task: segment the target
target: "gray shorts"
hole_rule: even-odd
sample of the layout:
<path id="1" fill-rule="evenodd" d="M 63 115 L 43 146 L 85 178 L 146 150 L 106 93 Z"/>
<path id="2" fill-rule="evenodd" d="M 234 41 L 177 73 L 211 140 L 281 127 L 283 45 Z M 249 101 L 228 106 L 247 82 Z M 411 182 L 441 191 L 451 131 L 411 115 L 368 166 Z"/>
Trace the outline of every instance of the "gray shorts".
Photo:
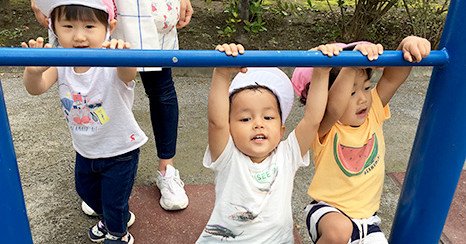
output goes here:
<path id="1" fill-rule="evenodd" d="M 350 219 L 353 225 L 353 231 L 350 240 L 348 240 L 348 244 L 363 243 L 372 243 L 389 244 L 383 233 L 378 226 L 381 221 L 379 217 L 375 214 L 369 218 L 363 219 L 352 219 L 344 213 L 336 208 L 322 201 L 318 202 L 314 201 L 309 205 L 307 205 L 305 209 L 306 223 L 310 236 L 313 242 L 316 243 L 320 236 L 318 236 L 318 225 L 321 218 L 325 215 L 332 212 L 336 212 L 340 213 L 344 215 Z"/>

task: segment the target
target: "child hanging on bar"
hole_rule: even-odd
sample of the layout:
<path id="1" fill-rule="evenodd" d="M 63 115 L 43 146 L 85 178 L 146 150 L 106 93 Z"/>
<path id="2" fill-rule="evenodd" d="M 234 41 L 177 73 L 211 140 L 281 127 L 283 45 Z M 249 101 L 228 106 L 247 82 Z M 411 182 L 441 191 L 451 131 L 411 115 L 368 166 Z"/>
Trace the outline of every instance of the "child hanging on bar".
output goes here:
<path id="1" fill-rule="evenodd" d="M 291 82 L 286 74 L 277 68 L 214 68 L 208 103 L 209 145 L 204 156 L 203 165 L 215 172 L 216 197 L 214 209 L 208 222 L 197 243 L 219 243 L 225 240 L 246 243 L 293 243 L 293 223 L 291 201 L 294 177 L 298 168 L 309 164 L 309 149 L 314 138 L 317 134 L 317 130 L 324 113 L 327 99 L 328 80 L 322 79 L 314 82 L 309 90 L 309 99 L 304 116 L 295 129 L 286 140 L 281 141 L 285 133 L 285 121 L 291 110 L 294 97 Z M 241 45 L 225 44 L 215 49 L 234 57 L 243 53 L 244 49 Z M 230 84 L 231 74 L 239 72 Z"/>
<path id="2" fill-rule="evenodd" d="M 375 88 L 371 89 L 371 75 L 372 69 L 364 67 L 334 67 L 324 75 L 320 74 L 316 77 L 316 68 L 296 68 L 292 80 L 294 88 L 305 104 L 309 85 L 321 79 L 329 80 L 329 89 L 327 109 L 318 130 L 318 135 L 312 145 L 312 149 L 316 171 L 309 188 L 308 193 L 314 201 L 306 207 L 306 223 L 312 240 L 316 243 L 388 243 L 379 227 L 380 219 L 376 213 L 379 209 L 384 177 L 384 161 L 385 147 L 382 123 L 390 117 L 388 103 L 401 84 L 406 80 L 411 70 L 411 66 L 406 67 L 386 67 Z M 397 49 L 402 51 L 405 60 L 411 62 L 418 62 L 429 55 L 431 49 L 430 42 L 422 38 L 411 36 L 402 40 Z M 356 45 L 322 45 L 320 48 L 323 53 L 332 56 L 343 49 L 358 51 L 367 56 L 369 60 L 376 60 L 383 52 L 383 47 L 379 44 L 361 43 Z"/>
<path id="3" fill-rule="evenodd" d="M 63 111 L 72 136 L 73 145 L 76 151 L 75 180 L 77 194 L 102 218 L 95 226 L 91 227 L 88 233 L 90 239 L 95 242 L 116 243 L 133 243 L 134 239 L 126 229 L 135 221 L 135 216 L 129 210 L 128 202 L 137 170 L 139 154 L 139 149 L 148 139 L 137 123 L 132 112 L 135 82 L 136 68 L 117 67 L 26 67 L 23 78 L 26 89 L 31 95 L 39 95 L 47 91 L 57 81 Z M 115 27 L 114 6 L 112 0 L 35 0 L 38 6 L 49 18 L 50 27 L 56 35 L 63 48 L 130 49 L 129 44 L 121 40 L 108 40 Z M 43 37 L 22 44 L 22 46 L 33 48 L 51 47 L 49 43 L 44 45 Z"/>

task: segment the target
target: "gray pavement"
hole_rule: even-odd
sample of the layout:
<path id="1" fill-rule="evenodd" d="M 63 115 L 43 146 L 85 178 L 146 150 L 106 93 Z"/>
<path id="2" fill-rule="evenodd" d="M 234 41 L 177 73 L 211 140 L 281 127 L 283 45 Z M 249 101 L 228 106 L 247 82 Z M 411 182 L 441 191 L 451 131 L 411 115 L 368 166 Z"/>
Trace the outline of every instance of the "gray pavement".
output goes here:
<path id="1" fill-rule="evenodd" d="M 87 243 L 87 228 L 95 224 L 96 219 L 85 216 L 80 210 L 80 200 L 74 189 L 74 154 L 69 133 L 60 108 L 56 86 L 41 96 L 29 96 L 25 90 L 22 81 L 22 68 L 0 67 L 1 78 L 11 127 L 34 243 Z M 180 115 L 178 147 L 174 165 L 179 169 L 182 178 L 186 184 L 213 184 L 214 174 L 202 166 L 202 159 L 207 143 L 207 99 L 211 73 L 210 67 L 201 69 L 173 69 L 179 99 Z M 386 172 L 405 172 L 432 68 L 415 68 L 408 80 L 399 90 L 390 103 L 392 116 L 384 125 L 386 142 Z M 156 156 L 148 109 L 148 102 L 142 85 L 139 81 L 136 90 L 136 96 L 134 104 L 134 113 L 143 130 L 149 136 L 149 141 L 142 147 L 136 185 L 153 185 L 156 168 Z M 310 243 L 301 211 L 309 201 L 306 192 L 314 171 L 312 166 L 297 171 L 293 199 L 294 218 L 304 243 Z M 390 178 L 386 176 L 379 215 L 382 219 L 382 229 L 388 237 L 400 190 Z M 297 100 L 286 124 L 288 133 L 296 126 L 303 113 L 303 108 Z M 291 77 L 292 69 L 284 69 Z"/>

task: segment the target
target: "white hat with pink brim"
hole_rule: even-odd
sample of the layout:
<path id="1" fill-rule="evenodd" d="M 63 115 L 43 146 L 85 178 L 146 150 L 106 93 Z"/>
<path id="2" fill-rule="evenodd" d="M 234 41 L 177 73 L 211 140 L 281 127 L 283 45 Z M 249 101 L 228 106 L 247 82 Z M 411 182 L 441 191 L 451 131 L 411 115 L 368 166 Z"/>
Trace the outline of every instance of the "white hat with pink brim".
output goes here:
<path id="1" fill-rule="evenodd" d="M 112 0 L 56 0 L 34 0 L 39 9 L 49 18 L 53 10 L 57 7 L 65 5 L 80 5 L 104 11 L 109 14 L 109 20 L 115 19 L 115 8 L 114 4 Z"/>
<path id="2" fill-rule="evenodd" d="M 266 67 L 260 68 L 248 67 L 248 71 L 245 73 L 238 73 L 234 78 L 229 88 L 230 95 L 234 90 L 249 86 L 255 85 L 259 85 L 264 86 L 268 88 L 276 95 L 279 100 L 282 118 L 282 123 L 283 125 L 292 108 L 294 98 L 293 89 L 291 82 L 289 78 L 284 72 L 277 68 L 273 67 Z"/>

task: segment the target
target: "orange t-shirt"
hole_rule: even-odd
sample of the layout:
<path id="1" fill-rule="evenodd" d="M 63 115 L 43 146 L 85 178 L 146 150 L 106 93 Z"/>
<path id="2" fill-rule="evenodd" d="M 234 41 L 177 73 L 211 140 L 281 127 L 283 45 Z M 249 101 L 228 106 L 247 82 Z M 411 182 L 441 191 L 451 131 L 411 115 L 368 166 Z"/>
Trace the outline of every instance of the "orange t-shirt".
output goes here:
<path id="1" fill-rule="evenodd" d="M 311 147 L 315 164 L 315 174 L 308 190 L 308 194 L 315 200 L 325 202 L 339 209 L 352 218 L 358 219 L 371 217 L 378 209 L 383 186 L 385 167 L 384 163 L 385 147 L 382 125 L 383 121 L 391 117 L 388 105 L 384 108 L 375 88 L 371 91 L 372 97 L 372 105 L 366 120 L 361 126 L 356 127 L 334 124 L 321 144 L 318 136 Z"/>

